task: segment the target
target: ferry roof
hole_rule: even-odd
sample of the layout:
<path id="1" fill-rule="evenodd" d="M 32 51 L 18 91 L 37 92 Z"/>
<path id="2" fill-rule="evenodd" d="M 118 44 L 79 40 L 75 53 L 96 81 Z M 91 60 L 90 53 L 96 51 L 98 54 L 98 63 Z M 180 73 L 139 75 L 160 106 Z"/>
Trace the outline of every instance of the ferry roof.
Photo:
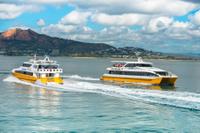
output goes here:
<path id="1" fill-rule="evenodd" d="M 110 61 L 113 63 L 118 63 L 131 64 L 152 64 L 150 65 L 154 64 L 150 62 L 145 62 L 141 60 L 142 61 Z"/>
<path id="2" fill-rule="evenodd" d="M 33 64 L 46 65 L 59 65 L 55 62 L 57 61 L 50 60 L 48 56 L 46 56 L 43 60 L 35 58 L 37 57 L 35 55 L 34 59 L 31 59 L 27 62 L 23 62 L 29 64 Z"/>
<path id="3" fill-rule="evenodd" d="M 137 67 L 133 68 L 130 69 L 125 67 L 116 69 L 117 68 L 109 67 L 108 66 L 107 70 L 122 71 L 161 71 L 159 72 L 163 71 L 167 71 L 159 68 L 154 67 L 142 68 Z"/>
<path id="4" fill-rule="evenodd" d="M 153 64 L 150 62 L 144 62 L 141 57 L 138 57 L 137 61 L 111 61 L 111 62 L 115 63 L 119 63 L 130 64 L 128 63 L 137 64 Z"/>

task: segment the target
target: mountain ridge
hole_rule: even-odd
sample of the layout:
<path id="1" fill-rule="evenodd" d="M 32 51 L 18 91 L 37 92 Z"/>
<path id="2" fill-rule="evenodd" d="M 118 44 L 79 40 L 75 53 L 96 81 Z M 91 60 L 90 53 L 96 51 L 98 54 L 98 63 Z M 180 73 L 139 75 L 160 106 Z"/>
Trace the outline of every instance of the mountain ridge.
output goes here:
<path id="1" fill-rule="evenodd" d="M 102 43 L 88 43 L 77 41 L 66 39 L 55 37 L 51 37 L 47 35 L 43 34 L 39 34 L 34 31 L 30 29 L 26 30 L 18 29 L 15 30 L 13 29 L 0 33 L 0 49 L 4 49 L 5 53 L 14 53 L 19 54 L 23 51 L 23 52 L 27 52 L 23 50 L 27 50 L 31 53 L 31 51 L 34 52 L 41 54 L 52 54 L 52 52 L 56 55 L 67 55 L 75 53 L 87 53 L 96 52 L 99 50 L 109 49 L 115 47 Z M 58 50 L 57 51 L 57 52 L 54 51 Z"/>
<path id="2" fill-rule="evenodd" d="M 40 55 L 61 56 L 78 56 L 101 57 L 107 57 L 122 58 L 120 57 L 127 58 L 134 58 L 139 56 L 147 58 L 166 59 L 193 59 L 193 57 L 181 56 L 170 54 L 166 54 L 159 52 L 155 52 L 141 48 L 135 47 L 122 47 L 118 48 L 104 43 L 90 43 L 78 41 L 56 37 L 52 37 L 44 34 L 40 34 L 30 29 L 25 30 L 17 28 L 15 29 L 11 29 L 0 33 L 0 54 L 3 55 L 11 55 L 9 56 L 16 55 L 31 55 L 36 54 Z"/>

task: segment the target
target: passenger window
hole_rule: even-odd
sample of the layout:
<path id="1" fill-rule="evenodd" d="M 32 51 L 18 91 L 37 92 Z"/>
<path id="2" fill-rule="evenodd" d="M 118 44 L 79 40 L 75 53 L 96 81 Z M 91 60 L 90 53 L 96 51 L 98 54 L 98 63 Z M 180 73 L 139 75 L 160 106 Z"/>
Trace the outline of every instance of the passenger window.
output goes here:
<path id="1" fill-rule="evenodd" d="M 21 66 L 26 67 L 30 67 L 31 65 L 32 64 L 27 64 L 25 63 Z"/>

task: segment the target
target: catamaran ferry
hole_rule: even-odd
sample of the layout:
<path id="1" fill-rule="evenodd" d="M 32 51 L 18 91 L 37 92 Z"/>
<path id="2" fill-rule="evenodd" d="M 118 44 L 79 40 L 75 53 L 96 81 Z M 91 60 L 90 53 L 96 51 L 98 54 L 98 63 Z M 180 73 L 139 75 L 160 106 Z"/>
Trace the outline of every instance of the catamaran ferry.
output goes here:
<path id="1" fill-rule="evenodd" d="M 23 65 L 18 68 L 12 70 L 12 75 L 21 80 L 22 80 L 34 83 L 36 82 L 40 82 L 41 83 L 46 84 L 49 82 L 60 84 L 63 84 L 63 80 L 60 75 L 63 71 L 56 62 L 57 61 L 50 60 L 48 56 L 47 56 L 42 60 L 37 59 L 35 54 L 34 59 L 30 59 L 29 61 L 23 63 Z"/>
<path id="2" fill-rule="evenodd" d="M 113 66 L 107 68 L 108 73 L 103 75 L 101 78 L 101 80 L 106 81 L 118 82 L 131 83 L 142 84 L 161 85 L 174 85 L 177 79 L 177 77 L 176 75 L 164 70 L 154 67 L 153 68 L 153 64 L 150 62 L 145 62 L 141 59 L 143 58 L 138 58 L 138 60 L 136 61 L 113 61 Z"/>

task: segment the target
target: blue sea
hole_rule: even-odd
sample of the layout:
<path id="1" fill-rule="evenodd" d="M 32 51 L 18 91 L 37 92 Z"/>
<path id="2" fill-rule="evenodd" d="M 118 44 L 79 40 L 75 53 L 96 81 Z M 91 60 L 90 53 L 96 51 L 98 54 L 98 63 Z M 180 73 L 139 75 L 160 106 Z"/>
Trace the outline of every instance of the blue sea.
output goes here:
<path id="1" fill-rule="evenodd" d="M 126 133 L 133 132 L 172 133 L 200 133 L 200 62 L 196 61 L 145 60 L 154 63 L 155 66 L 171 71 L 179 76 L 175 87 L 157 86 L 150 86 L 127 84 L 119 84 L 100 81 L 99 78 L 105 71 L 106 67 L 110 66 L 111 58 L 83 58 L 61 57 L 53 57 L 61 66 L 64 70 L 64 85 L 58 85 L 52 84 L 44 85 L 28 83 L 17 79 L 11 76 L 9 72 L 32 57 L 23 56 L 0 56 L 0 128 L 0 132 L 4 133 L 27 133 L 32 132 L 36 133 L 45 132 L 50 133 L 54 132 L 89 133 Z"/>

